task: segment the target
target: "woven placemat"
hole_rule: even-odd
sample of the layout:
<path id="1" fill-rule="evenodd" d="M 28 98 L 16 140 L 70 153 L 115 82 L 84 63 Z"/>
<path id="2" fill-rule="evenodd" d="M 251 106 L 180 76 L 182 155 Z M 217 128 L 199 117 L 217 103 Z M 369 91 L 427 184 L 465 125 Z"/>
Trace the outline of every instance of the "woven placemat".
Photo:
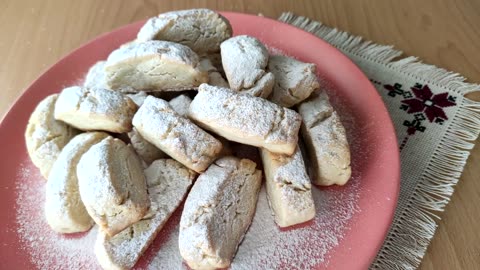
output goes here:
<path id="1" fill-rule="evenodd" d="M 399 200 L 393 223 L 382 247 L 372 265 L 371 269 L 414 269 L 418 267 L 435 232 L 439 218 L 436 213 L 443 211 L 463 170 L 468 157 L 480 130 L 480 103 L 468 99 L 463 96 L 470 92 L 480 90 L 480 85 L 465 83 L 465 78 L 459 75 L 434 66 L 421 63 L 417 57 L 408 57 L 394 61 L 403 54 L 391 46 L 379 45 L 303 17 L 284 12 L 278 19 L 314 34 L 340 50 L 355 63 L 369 78 L 383 99 L 394 123 L 400 148 L 401 170 L 401 187 Z"/>

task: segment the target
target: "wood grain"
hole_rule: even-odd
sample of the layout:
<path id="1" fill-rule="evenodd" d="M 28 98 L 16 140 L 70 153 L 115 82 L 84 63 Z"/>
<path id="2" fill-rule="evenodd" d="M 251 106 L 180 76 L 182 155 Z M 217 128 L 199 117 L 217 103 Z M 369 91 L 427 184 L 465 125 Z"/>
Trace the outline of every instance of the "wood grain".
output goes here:
<path id="1" fill-rule="evenodd" d="M 170 10 L 200 7 L 249 13 L 260 13 L 276 19 L 284 10 L 315 19 L 381 44 L 393 44 L 407 55 L 418 56 L 426 62 L 463 74 L 473 82 L 480 82 L 480 11 L 480 1 L 455 0 L 395 1 L 285 1 L 257 1 L 253 0 L 233 1 L 164 1 L 156 0 L 146 1 L 94 0 L 72 1 L 53 0 L 37 1 L 16 1 L 0 0 L 0 58 L 3 63 L 0 67 L 1 96 L 0 103 L 0 115 L 4 115 L 15 100 L 31 82 L 51 65 L 76 47 L 100 34 L 120 26 Z M 480 235 L 477 224 L 480 217 L 478 204 L 480 196 L 480 148 L 476 145 L 450 203 L 442 215 L 443 219 L 423 261 L 420 269 L 477 269 L 480 265 Z M 469 96 L 476 99 L 480 98 L 478 93 Z"/>

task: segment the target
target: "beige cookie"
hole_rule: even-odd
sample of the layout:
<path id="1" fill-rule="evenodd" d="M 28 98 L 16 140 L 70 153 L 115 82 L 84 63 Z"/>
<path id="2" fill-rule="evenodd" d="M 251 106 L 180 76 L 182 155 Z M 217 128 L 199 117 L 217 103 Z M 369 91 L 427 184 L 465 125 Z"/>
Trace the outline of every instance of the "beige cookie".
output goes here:
<path id="1" fill-rule="evenodd" d="M 210 166 L 207 171 L 199 176 L 191 190 L 186 200 L 180 223 L 179 240 L 179 248 L 181 256 L 192 269 L 210 269 L 227 268 L 231 263 L 238 247 L 252 220 L 255 211 L 258 195 L 261 185 L 262 172 L 256 169 L 256 164 L 251 160 L 232 157 L 222 157 Z"/>
<path id="2" fill-rule="evenodd" d="M 189 168 L 198 172 L 203 172 L 218 156 L 222 148 L 221 143 L 212 136 L 194 124 L 188 119 L 175 112 L 166 101 L 149 96 L 145 101 L 133 118 L 133 124 L 139 133 L 148 141 L 170 156 L 183 164 Z"/>
<path id="3" fill-rule="evenodd" d="M 131 43 L 112 52 L 109 56 L 105 65 L 105 73 L 107 84 L 111 89 L 122 91 L 122 89 L 135 89 L 138 91 L 176 91 L 194 88 L 203 83 L 208 81 L 208 74 L 199 68 L 199 59 L 196 53 L 186 46 L 176 43 L 165 41 L 159 41 L 156 40 L 139 43 Z"/>
<path id="4" fill-rule="evenodd" d="M 238 91 L 245 91 L 248 93 L 265 98 L 269 96 L 272 90 L 274 83 L 274 75 L 265 71 L 268 63 L 269 55 L 265 46 L 257 39 L 250 36 L 243 35 L 241 36 L 236 36 L 225 41 L 221 45 L 221 56 L 224 70 L 231 89 Z"/>
<path id="5" fill-rule="evenodd" d="M 241 143 L 265 148 L 272 152 L 290 155 L 294 153 L 298 140 L 298 132 L 300 128 L 301 118 L 299 114 L 292 110 L 279 106 L 264 99 L 245 94 L 240 94 L 229 89 L 211 86 L 203 83 L 199 88 L 198 93 L 190 105 L 189 113 L 189 117 L 202 127 L 215 133 L 229 140 Z"/>
<path id="6" fill-rule="evenodd" d="M 131 132 L 128 133 L 132 147 L 134 148 L 136 152 L 142 160 L 149 164 L 158 159 L 168 157 L 165 153 L 149 142 L 143 138 L 137 130 L 134 127 Z M 187 96 L 188 95 L 183 94 L 176 97 L 169 101 L 169 104 L 175 112 L 184 117 L 186 117 L 188 113 L 188 109 L 192 100 Z M 143 105 L 143 102 L 147 96 L 146 94 L 142 99 L 141 102 Z M 143 91 L 139 93 L 144 93 Z"/>
<path id="7" fill-rule="evenodd" d="M 77 130 L 63 122 L 55 119 L 54 116 L 55 103 L 58 98 L 58 93 L 47 97 L 40 102 L 30 116 L 25 133 L 25 139 L 28 153 L 34 165 L 39 168 L 41 173 L 46 180 L 47 180 L 52 166 L 63 148 L 78 132 Z"/>
<path id="8" fill-rule="evenodd" d="M 172 109 L 178 114 L 184 117 L 187 117 L 188 112 L 190 104 L 192 100 L 187 95 L 183 94 L 176 97 L 169 101 L 169 104 Z"/>
<path id="9" fill-rule="evenodd" d="M 140 220 L 113 237 L 110 237 L 106 234 L 100 231 L 97 236 L 95 247 L 95 253 L 98 260 L 103 269 L 132 269 L 136 263 L 161 230 L 172 214 L 177 208 L 183 200 L 196 175 L 196 173 L 188 169 L 178 162 L 172 159 L 161 159 L 152 163 L 145 171 L 151 206 L 147 214 Z"/>
<path id="10" fill-rule="evenodd" d="M 90 68 L 85 78 L 83 86 L 86 88 L 103 88 L 108 89 L 108 87 L 106 83 L 105 76 L 104 68 L 106 61 L 98 61 L 92 66 Z"/>
<path id="11" fill-rule="evenodd" d="M 312 195 L 310 179 L 308 177 L 304 161 L 299 147 L 297 147 L 293 155 L 288 156 L 272 153 L 264 149 L 260 149 L 265 174 L 267 195 L 271 209 L 274 215 L 275 220 L 278 226 L 282 227 L 286 227 L 305 222 L 314 218 L 315 214 L 315 208 Z"/>
<path id="12" fill-rule="evenodd" d="M 275 77 L 273 73 L 269 72 L 264 74 L 256 83 L 253 87 L 245 89 L 244 89 L 240 92 L 243 93 L 249 94 L 256 97 L 267 98 L 271 93 L 273 89 L 275 82 Z"/>
<path id="13" fill-rule="evenodd" d="M 279 55 L 270 56 L 268 66 L 268 70 L 272 72 L 275 76 L 275 84 L 272 93 L 269 98 L 272 102 L 285 107 L 291 107 L 299 103 L 309 97 L 312 92 L 319 87 L 319 83 L 315 73 L 316 72 L 316 68 L 315 64 L 301 62 L 290 57 Z"/>
<path id="14" fill-rule="evenodd" d="M 225 80 L 217 69 L 213 65 L 210 59 L 208 58 L 205 58 L 201 59 L 200 64 L 201 68 L 208 73 L 209 79 L 208 84 L 221 87 L 229 87 L 229 85 L 226 80 Z"/>
<path id="15" fill-rule="evenodd" d="M 88 213 L 99 227 L 103 231 L 108 235 L 113 236 L 141 219 L 146 213 L 150 206 L 150 201 L 148 197 L 146 182 L 142 166 L 140 160 L 132 149 L 119 139 L 115 139 L 111 137 L 108 137 L 91 147 L 81 158 L 77 166 L 77 173 L 80 195 Z"/>
<path id="16" fill-rule="evenodd" d="M 337 113 L 333 109 L 329 102 L 328 97 L 324 90 L 320 92 L 315 92 L 305 101 L 298 106 L 298 112 L 303 116 L 303 120 L 301 132 L 306 146 L 309 157 L 309 161 L 312 168 L 312 182 L 317 185 L 326 186 L 335 184 L 339 185 L 343 185 L 349 180 L 351 175 L 350 156 L 350 151 L 344 128 Z"/>
<path id="17" fill-rule="evenodd" d="M 45 214 L 47 222 L 54 231 L 61 233 L 70 233 L 83 232 L 89 230 L 94 223 L 87 212 L 79 194 L 78 181 L 76 170 L 78 162 L 83 154 L 90 149 L 90 147 L 108 136 L 108 134 L 101 132 L 88 132 L 76 136 L 63 148 L 52 168 L 46 186 L 45 209 Z"/>
<path id="18" fill-rule="evenodd" d="M 160 40 L 170 41 L 182 44 L 189 47 L 194 51 L 201 55 L 217 52 L 220 50 L 220 43 L 232 36 L 232 28 L 228 20 L 219 14 L 209 9 L 192 9 L 190 10 L 185 10 L 169 12 L 161 14 L 156 17 L 150 18 L 140 30 L 137 36 L 137 41 Z"/>
<path id="19" fill-rule="evenodd" d="M 130 131 L 132 127 L 131 123 L 133 116 L 138 108 L 136 104 L 129 98 L 120 93 L 106 89 L 98 88 L 84 88 L 77 86 L 72 86 L 64 89 L 60 94 L 55 105 L 55 118 L 82 130 L 99 130 L 108 131 L 116 133 L 121 133 Z"/>
<path id="20" fill-rule="evenodd" d="M 126 94 L 127 98 L 128 97 L 139 107 L 141 106 L 148 95 L 146 92 L 142 91 L 141 91 L 139 92 L 138 92 L 130 94 Z"/>
<path id="21" fill-rule="evenodd" d="M 107 85 L 105 71 L 105 66 L 106 62 L 105 60 L 99 61 L 92 66 L 89 70 L 85 78 L 83 86 L 85 88 L 98 88 L 109 89 L 111 88 Z M 139 91 L 127 85 L 120 86 L 116 91 L 127 93 L 135 93 Z M 131 42 L 121 45 L 121 47 L 129 45 Z"/>
<path id="22" fill-rule="evenodd" d="M 154 161 L 158 159 L 168 157 L 165 153 L 149 142 L 143 138 L 137 130 L 133 127 L 132 131 L 128 132 L 128 136 L 130 140 L 131 145 L 139 157 L 148 165 Z"/>

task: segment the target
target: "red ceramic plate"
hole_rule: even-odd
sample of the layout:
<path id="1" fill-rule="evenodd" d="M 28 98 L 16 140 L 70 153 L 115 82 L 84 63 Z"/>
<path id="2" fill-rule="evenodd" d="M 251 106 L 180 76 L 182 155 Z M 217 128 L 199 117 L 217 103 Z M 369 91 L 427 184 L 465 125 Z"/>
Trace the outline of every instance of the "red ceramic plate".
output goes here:
<path id="1" fill-rule="evenodd" d="M 252 269 L 267 268 L 366 269 L 371 263 L 382 244 L 392 220 L 399 192 L 399 154 L 393 126 L 383 102 L 364 74 L 343 54 L 315 36 L 288 25 L 270 19 L 249 15 L 225 12 L 233 27 L 235 35 L 246 34 L 257 37 L 271 48 L 304 61 L 316 63 L 318 72 L 332 98 L 333 104 L 339 111 L 346 126 L 352 150 L 353 179 L 345 186 L 315 189 L 317 208 L 317 221 L 304 224 L 295 230 L 279 230 L 273 226 L 274 238 L 293 231 L 292 237 L 287 238 L 274 252 L 261 249 L 277 239 L 255 245 L 248 243 L 253 233 L 248 233 L 239 251 Z M 55 268 L 78 268 L 74 258 L 82 259 L 82 251 L 71 251 L 56 244 L 71 241 L 48 232 L 44 221 L 39 221 L 35 218 L 42 219 L 42 196 L 28 195 L 25 191 L 43 192 L 41 179 L 28 158 L 23 135 L 29 116 L 38 102 L 51 93 L 59 92 L 62 88 L 79 82 L 92 64 L 102 59 L 121 44 L 133 39 L 143 22 L 137 22 L 110 32 L 84 45 L 59 61 L 36 80 L 15 103 L 3 120 L 0 126 L 0 142 L 2 151 L 0 193 L 0 203 L 2 226 L 0 231 L 1 269 L 12 269 Z M 156 251 L 162 251 L 162 242 L 178 221 L 178 212 L 147 254 L 147 258 L 138 263 L 142 267 L 153 261 Z M 309 230 L 310 234 L 301 235 L 302 230 Z M 53 258 L 45 258 L 45 254 L 53 254 Z M 83 236 L 71 236 L 72 241 Z M 241 266 L 235 257 L 235 266 Z M 91 247 L 83 252 L 91 252 Z M 255 223 L 250 230 L 257 228 Z M 302 239 L 291 239 L 297 236 Z"/>

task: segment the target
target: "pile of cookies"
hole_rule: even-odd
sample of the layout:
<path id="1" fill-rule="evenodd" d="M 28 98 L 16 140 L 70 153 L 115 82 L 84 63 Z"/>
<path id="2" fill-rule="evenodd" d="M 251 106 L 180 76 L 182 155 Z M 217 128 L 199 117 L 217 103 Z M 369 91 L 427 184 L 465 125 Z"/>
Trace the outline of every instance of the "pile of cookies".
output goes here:
<path id="1" fill-rule="evenodd" d="M 325 92 L 321 91 L 314 64 L 305 63 L 283 55 L 270 55 L 266 48 L 257 38 L 249 36 L 232 36 L 232 28 L 225 18 L 211 10 L 198 9 L 165 13 L 148 20 L 135 39 L 112 52 L 105 61 L 97 62 L 88 72 L 84 85 L 68 87 L 40 102 L 30 117 L 25 136 L 28 152 L 33 162 L 47 180 L 46 189 L 45 216 L 50 228 L 59 233 L 86 232 L 96 223 L 99 229 L 94 251 L 103 269 L 131 269 L 186 196 L 180 223 L 179 252 L 192 269 L 214 269 L 228 267 L 253 218 L 263 175 L 252 160 L 233 156 L 228 148 L 229 141 L 258 147 L 263 164 L 267 195 L 275 222 L 282 228 L 312 220 L 315 215 L 311 183 L 324 186 L 345 184 L 350 177 L 350 153 L 344 129 Z M 309 177 L 299 143 L 299 132 L 302 136 L 310 172 Z"/>

